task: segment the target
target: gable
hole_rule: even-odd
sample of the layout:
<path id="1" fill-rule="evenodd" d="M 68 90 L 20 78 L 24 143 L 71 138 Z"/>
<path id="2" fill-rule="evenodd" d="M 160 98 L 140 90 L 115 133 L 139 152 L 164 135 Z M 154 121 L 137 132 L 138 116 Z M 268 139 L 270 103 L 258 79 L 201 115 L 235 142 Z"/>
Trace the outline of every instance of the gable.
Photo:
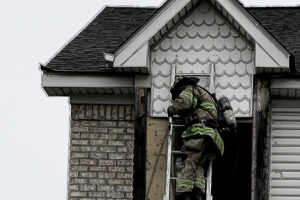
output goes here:
<path id="1" fill-rule="evenodd" d="M 188 17 L 184 20 L 172 31 L 165 36 L 164 39 L 154 45 L 151 49 L 152 103 L 151 101 L 152 116 L 157 117 L 166 117 L 171 98 L 170 94 L 172 66 L 176 68 L 176 75 L 186 75 L 199 76 L 203 87 L 209 88 L 212 67 L 214 67 L 214 89 L 218 98 L 226 95 L 230 100 L 237 118 L 238 117 L 252 117 L 252 111 L 254 63 L 255 55 L 254 48 L 254 44 L 250 43 L 247 39 L 226 21 L 219 12 L 215 10 L 213 6 L 207 2 L 202 2 L 192 11 Z"/>
<path id="2" fill-rule="evenodd" d="M 224 16 L 227 18 L 230 23 L 244 35 L 247 39 L 255 41 L 256 48 L 260 50 L 264 54 L 256 54 L 256 58 L 255 62 L 258 67 L 288 68 L 290 64 L 290 55 L 281 44 L 276 41 L 262 26 L 258 24 L 254 18 L 236 1 L 224 0 L 210 0 L 209 2 Z M 148 20 L 143 29 L 139 30 L 116 51 L 115 56 L 114 67 L 122 68 L 123 67 L 132 67 L 126 63 L 143 47 L 151 40 L 156 37 L 158 33 L 161 34 L 169 29 L 169 23 L 176 19 L 184 19 L 183 15 L 187 14 L 191 6 L 197 4 L 197 1 L 185 1 L 174 0 L 170 2 L 168 7 L 156 13 L 156 17 Z"/>

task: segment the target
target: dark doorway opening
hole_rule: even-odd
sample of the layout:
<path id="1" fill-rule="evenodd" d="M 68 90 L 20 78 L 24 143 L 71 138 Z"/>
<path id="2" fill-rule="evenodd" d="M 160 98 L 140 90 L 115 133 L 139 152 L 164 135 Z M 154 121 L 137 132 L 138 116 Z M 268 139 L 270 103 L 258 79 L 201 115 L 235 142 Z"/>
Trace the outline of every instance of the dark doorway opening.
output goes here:
<path id="1" fill-rule="evenodd" d="M 223 199 L 238 200 L 242 199 L 245 200 L 251 200 L 251 175 L 252 153 L 252 123 L 238 123 L 238 134 L 230 136 L 225 136 L 223 137 L 225 145 L 225 151 L 223 156 L 217 159 L 214 163 L 213 173 L 212 192 L 214 200 L 225 200 Z"/>

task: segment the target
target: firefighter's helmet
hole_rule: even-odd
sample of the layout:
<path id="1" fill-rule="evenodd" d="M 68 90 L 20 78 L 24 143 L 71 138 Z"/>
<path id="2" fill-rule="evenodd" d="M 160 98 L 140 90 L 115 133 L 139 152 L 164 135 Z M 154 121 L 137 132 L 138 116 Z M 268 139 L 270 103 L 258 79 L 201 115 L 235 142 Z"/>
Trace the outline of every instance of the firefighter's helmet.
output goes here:
<path id="1" fill-rule="evenodd" d="M 191 85 L 197 85 L 200 79 L 197 77 L 191 77 L 179 76 L 175 81 L 170 90 L 171 94 L 172 94 L 172 98 L 173 100 L 176 99 L 184 88 L 184 86 Z"/>

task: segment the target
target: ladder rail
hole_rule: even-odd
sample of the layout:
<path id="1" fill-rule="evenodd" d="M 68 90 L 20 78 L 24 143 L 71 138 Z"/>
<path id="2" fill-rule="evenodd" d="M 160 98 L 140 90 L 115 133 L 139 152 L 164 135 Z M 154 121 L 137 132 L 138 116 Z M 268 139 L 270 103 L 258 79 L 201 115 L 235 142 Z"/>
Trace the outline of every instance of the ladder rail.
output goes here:
<path id="1" fill-rule="evenodd" d="M 171 163 L 172 145 L 173 127 L 173 121 L 171 117 L 169 117 L 169 122 L 170 126 L 168 138 L 168 143 L 167 160 L 167 164 L 166 177 L 166 181 L 165 194 L 163 198 L 163 200 L 169 200 L 170 198 L 170 189 L 171 171 Z"/>
<path id="2" fill-rule="evenodd" d="M 170 185 L 171 167 L 171 162 L 172 146 L 173 128 L 173 121 L 172 117 L 169 117 L 169 122 L 170 126 L 169 130 L 168 141 L 167 160 L 167 165 L 166 176 L 166 180 L 165 195 L 163 196 L 163 200 L 169 200 L 170 198 Z M 170 84 L 173 85 L 175 81 L 176 75 L 176 64 L 172 64 L 171 69 L 170 80 Z M 170 103 L 171 105 L 171 100 Z"/>
<path id="3" fill-rule="evenodd" d="M 213 161 L 210 161 L 210 162 L 207 172 L 207 176 L 206 191 L 206 200 L 213 200 L 213 197 L 211 192 L 212 184 L 212 167 Z"/>
<path id="4" fill-rule="evenodd" d="M 206 187 L 206 200 L 213 200 L 212 191 L 211 193 L 212 185 L 212 169 L 213 161 L 211 160 L 209 164 L 209 166 L 207 170 Z M 215 93 L 215 65 L 216 64 L 212 63 L 210 65 L 210 93 Z"/>

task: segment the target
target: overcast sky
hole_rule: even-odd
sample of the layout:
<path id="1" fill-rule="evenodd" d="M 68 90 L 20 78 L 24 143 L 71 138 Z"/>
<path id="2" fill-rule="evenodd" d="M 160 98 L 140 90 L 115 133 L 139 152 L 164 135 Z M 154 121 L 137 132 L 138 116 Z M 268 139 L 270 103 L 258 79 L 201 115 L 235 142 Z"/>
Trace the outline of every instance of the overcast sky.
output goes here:
<path id="1" fill-rule="evenodd" d="M 41 0 L 0 0 L 0 89 L 1 93 L 0 106 L 0 199 L 7 200 L 65 200 L 67 193 L 67 172 L 69 121 L 69 106 L 67 98 L 47 97 L 41 86 L 41 72 L 37 63 L 45 63 L 92 18 L 106 5 L 124 5 L 159 6 L 164 0 Z M 300 5 L 300 0 L 242 0 L 246 6 L 280 5 Z"/>

